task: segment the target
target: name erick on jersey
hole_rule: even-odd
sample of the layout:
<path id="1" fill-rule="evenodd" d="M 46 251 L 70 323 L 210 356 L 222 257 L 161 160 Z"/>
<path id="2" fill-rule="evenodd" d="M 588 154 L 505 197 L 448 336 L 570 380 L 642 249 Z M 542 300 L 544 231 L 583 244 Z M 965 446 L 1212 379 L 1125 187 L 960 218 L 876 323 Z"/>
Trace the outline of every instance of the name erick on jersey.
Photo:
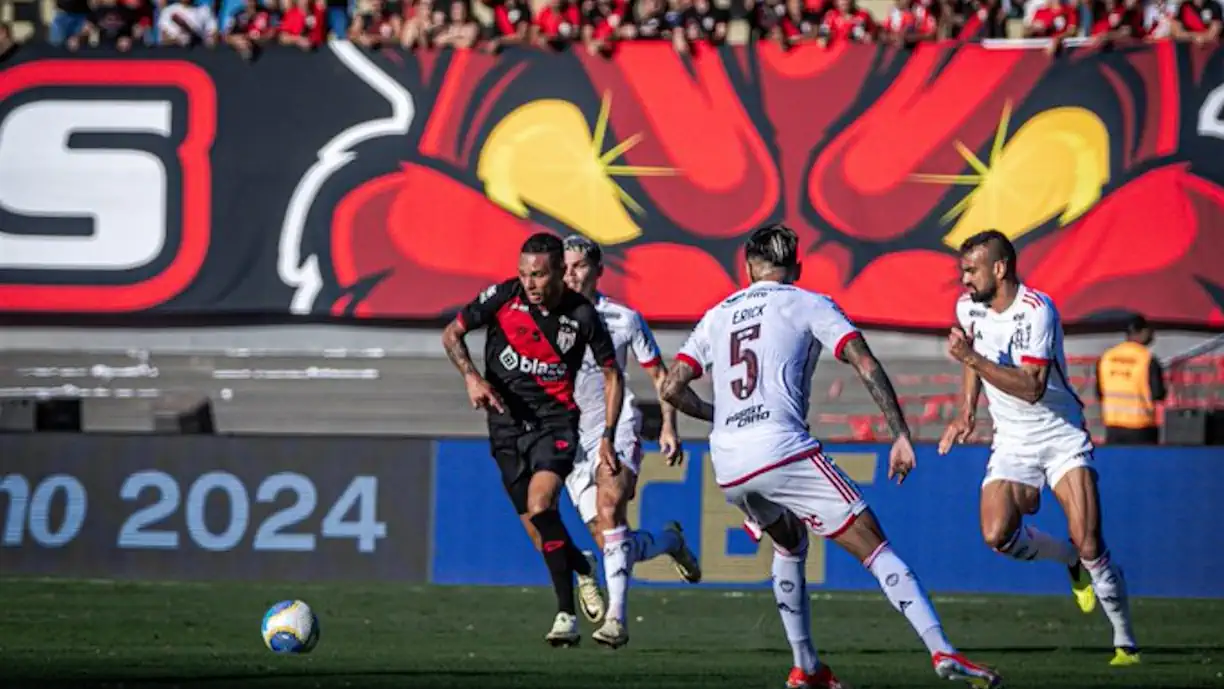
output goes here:
<path id="1" fill-rule="evenodd" d="M 1027 447 L 1049 440 L 1082 439 L 1088 449 L 1082 404 L 1070 385 L 1064 350 L 1064 335 L 1058 310 L 1048 296 L 1021 285 L 1012 304 L 1001 313 L 963 296 L 956 306 L 957 320 L 963 330 L 973 333 L 975 352 L 1000 365 L 1018 367 L 1028 363 L 1049 365 L 1046 391 L 1039 401 L 1032 404 L 1004 392 L 984 380 L 982 381 L 994 427 L 994 446 Z"/>
<path id="2" fill-rule="evenodd" d="M 566 289 L 559 305 L 547 313 L 529 302 L 517 278 L 489 287 L 460 311 L 457 317 L 468 331 L 486 328 L 484 376 L 502 399 L 512 420 L 540 423 L 559 423 L 571 426 L 577 423 L 579 411 L 574 397 L 575 379 L 589 347 L 596 362 L 606 365 L 616 362 L 612 341 L 593 305 L 584 296 Z M 490 413 L 490 423 L 498 416 Z"/>
<path id="3" fill-rule="evenodd" d="M 711 372 L 715 414 L 710 440 L 712 460 L 717 481 L 724 486 L 821 446 L 810 434 L 807 420 L 812 376 L 822 348 L 831 348 L 840 359 L 842 348 L 859 332 L 830 298 L 789 285 L 760 281 L 730 296 L 705 314 L 676 358 L 700 373 Z"/>
<path id="4" fill-rule="evenodd" d="M 639 364 L 645 368 L 657 365 L 661 359 L 661 352 L 651 331 L 639 313 L 602 295 L 597 295 L 594 305 L 611 337 L 617 362 L 627 378 L 627 360 L 630 349 Z M 592 355 L 588 353 L 583 362 L 575 384 L 575 398 L 581 410 L 580 433 L 584 443 L 589 439 L 602 438 L 606 417 L 603 373 Z M 626 385 L 622 410 L 619 422 L 620 428 L 637 428 L 640 422 L 640 414 L 633 405 L 634 397 Z"/>

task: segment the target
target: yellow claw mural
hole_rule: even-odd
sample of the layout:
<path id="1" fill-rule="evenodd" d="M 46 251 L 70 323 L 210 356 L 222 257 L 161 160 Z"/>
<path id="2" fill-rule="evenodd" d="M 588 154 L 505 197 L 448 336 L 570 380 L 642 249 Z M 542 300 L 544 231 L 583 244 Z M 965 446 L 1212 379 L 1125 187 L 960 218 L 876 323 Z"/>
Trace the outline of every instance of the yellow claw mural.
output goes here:
<path id="1" fill-rule="evenodd" d="M 568 101 L 552 99 L 534 101 L 521 106 L 501 121 L 490 134 L 480 154 L 476 172 L 490 200 L 519 217 L 526 218 L 531 207 L 558 219 L 602 244 L 614 245 L 638 238 L 643 232 L 628 211 L 643 217 L 645 210 L 615 181 L 615 177 L 674 175 L 677 171 L 661 167 L 618 165 L 613 163 L 641 140 L 641 134 L 634 134 L 606 151 L 602 150 L 607 131 L 611 97 L 609 93 L 604 95 L 593 133 L 581 109 Z"/>
<path id="2" fill-rule="evenodd" d="M 944 222 L 960 217 L 942 241 L 953 249 L 971 235 L 987 229 L 996 229 L 1015 239 L 1057 217 L 1061 227 L 1069 224 L 1093 207 L 1100 200 L 1102 188 L 1109 182 L 1109 135 L 1106 126 L 1095 113 L 1081 107 L 1059 107 L 1044 111 L 1024 123 L 1011 139 L 1006 139 L 1011 110 L 1010 103 L 1003 111 L 992 145 L 988 162 L 983 162 L 958 139 L 956 149 L 975 172 L 971 174 L 914 174 L 915 181 L 976 187 L 944 215 Z"/>

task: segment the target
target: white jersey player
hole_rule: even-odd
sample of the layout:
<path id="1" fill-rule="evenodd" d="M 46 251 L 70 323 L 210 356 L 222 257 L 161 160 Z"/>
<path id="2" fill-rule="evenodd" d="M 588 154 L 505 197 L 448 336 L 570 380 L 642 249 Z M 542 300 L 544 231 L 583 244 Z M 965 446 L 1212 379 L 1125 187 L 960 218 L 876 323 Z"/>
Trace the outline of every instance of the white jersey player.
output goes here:
<path id="1" fill-rule="evenodd" d="M 621 466 L 614 475 L 601 470 L 597 452 L 605 432 L 605 400 L 603 376 L 589 351 L 575 382 L 575 400 L 581 412 L 579 436 L 583 451 L 566 481 L 569 496 L 603 552 L 609 604 L 601 626 L 592 634 L 595 642 L 617 649 L 628 642 L 626 600 L 633 564 L 663 555 L 670 555 L 680 576 L 692 584 L 701 580 L 701 570 L 677 522 L 668 522 L 660 532 L 630 531 L 627 520 L 627 504 L 633 496 L 642 455 L 640 435 L 642 418 L 627 387 L 613 443 Z M 611 336 L 618 363 L 624 372 L 630 354 L 654 381 L 656 389 L 661 386 L 667 371 L 655 338 L 639 313 L 596 292 L 597 282 L 603 271 L 601 247 L 585 237 L 571 236 L 564 242 L 567 286 L 592 300 Z M 683 455 L 676 429 L 676 409 L 663 402 L 659 448 L 672 465 L 680 461 Z M 594 585 L 594 578 L 580 577 L 580 592 Z M 589 616 L 594 623 L 601 619 Z"/>
<path id="2" fill-rule="evenodd" d="M 980 497 L 981 530 L 986 543 L 1000 553 L 1021 560 L 1050 559 L 1068 566 L 1076 599 L 1083 613 L 1091 613 L 1098 597 L 1114 630 L 1115 653 L 1111 665 L 1136 665 L 1140 659 L 1131 625 L 1126 588 L 1122 572 L 1112 560 L 1102 538 L 1092 443 L 1084 422 L 1082 405 L 1069 383 L 1063 343 L 1063 331 L 1057 309 L 1048 296 L 1020 284 L 1016 275 L 1016 252 L 1010 241 L 1001 232 L 987 231 L 967 239 L 961 248 L 962 282 L 969 292 L 956 305 L 957 326 L 949 336 L 948 352 L 963 365 L 963 396 L 960 412 L 941 438 L 939 452 L 943 453 L 972 434 L 980 390 L 985 389 L 994 426 L 994 442 Z M 1038 511 L 1042 488 L 1048 484 L 1067 515 L 1071 543 L 1022 524 L 1023 515 Z"/>
<path id="3" fill-rule="evenodd" d="M 853 365 L 887 419 L 896 439 L 890 454 L 889 477 L 903 480 L 916 463 L 909 432 L 889 379 L 861 334 L 830 298 L 792 286 L 799 273 L 797 234 L 780 225 L 754 231 L 745 248 L 750 284 L 707 312 L 681 350 L 664 386 L 664 397 L 684 413 L 712 420 L 711 455 L 716 477 L 728 500 L 769 534 L 775 545 L 772 574 L 775 597 L 795 662 L 786 684 L 791 689 L 841 687 L 831 670 L 819 660 L 810 638 L 810 612 L 804 577 L 809 530 L 838 544 L 863 564 L 877 579 L 892 605 L 905 615 L 930 652 L 935 670 L 943 678 L 965 680 L 976 686 L 997 687 L 1001 679 L 993 671 L 969 661 L 947 641 L 935 611 L 912 570 L 893 551 L 855 483 L 821 451 L 821 444 L 809 434 L 808 419 L 811 376 L 822 349 Z M 713 409 L 697 400 L 687 384 L 707 371 L 713 380 Z"/>

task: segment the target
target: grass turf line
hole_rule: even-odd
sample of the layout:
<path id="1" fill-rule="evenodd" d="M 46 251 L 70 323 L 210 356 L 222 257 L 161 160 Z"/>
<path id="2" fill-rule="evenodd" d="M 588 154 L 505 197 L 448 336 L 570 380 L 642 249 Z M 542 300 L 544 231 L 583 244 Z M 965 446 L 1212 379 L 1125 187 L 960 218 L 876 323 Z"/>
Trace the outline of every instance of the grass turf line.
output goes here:
<path id="1" fill-rule="evenodd" d="M 201 583 L 149 583 L 0 579 L 0 687 L 284 688 L 521 689 L 760 689 L 781 687 L 792 662 L 769 591 L 631 590 L 629 606 L 631 645 L 617 652 L 598 648 L 590 639 L 591 627 L 584 622 L 582 647 L 551 650 L 541 639 L 552 618 L 553 595 L 546 589 L 377 585 Z M 1137 631 L 1144 646 L 1144 664 L 1137 668 L 1109 668 L 1110 630 L 1102 614 L 1082 615 L 1068 597 L 936 596 L 936 604 L 950 638 L 974 659 L 1000 669 L 1009 688 L 1101 688 L 1134 689 L 1224 687 L 1224 600 L 1139 599 L 1133 602 Z M 927 655 L 905 621 L 880 595 L 817 592 L 813 601 L 813 637 L 825 660 L 856 689 L 953 686 L 934 677 Z M 280 657 L 262 647 L 258 621 L 270 603 L 298 597 L 313 605 L 321 620 L 322 640 L 310 656 Z"/>

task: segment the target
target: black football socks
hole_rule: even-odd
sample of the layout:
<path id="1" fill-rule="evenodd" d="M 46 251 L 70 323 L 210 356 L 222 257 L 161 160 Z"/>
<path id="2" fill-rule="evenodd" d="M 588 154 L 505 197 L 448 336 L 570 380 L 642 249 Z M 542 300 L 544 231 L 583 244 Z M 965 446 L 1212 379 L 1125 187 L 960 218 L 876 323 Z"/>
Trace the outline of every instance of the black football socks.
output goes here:
<path id="1" fill-rule="evenodd" d="M 589 576 L 593 573 L 589 562 L 583 553 L 571 540 L 568 545 L 567 550 L 570 567 L 576 573 L 583 576 Z"/>
<path id="2" fill-rule="evenodd" d="M 542 554 L 552 579 L 553 585 L 557 598 L 559 612 L 564 612 L 571 615 L 575 614 L 575 603 L 572 558 L 570 551 L 576 549 L 561 519 L 559 512 L 555 510 L 548 510 L 532 517 L 531 520 L 541 538 Z"/>

